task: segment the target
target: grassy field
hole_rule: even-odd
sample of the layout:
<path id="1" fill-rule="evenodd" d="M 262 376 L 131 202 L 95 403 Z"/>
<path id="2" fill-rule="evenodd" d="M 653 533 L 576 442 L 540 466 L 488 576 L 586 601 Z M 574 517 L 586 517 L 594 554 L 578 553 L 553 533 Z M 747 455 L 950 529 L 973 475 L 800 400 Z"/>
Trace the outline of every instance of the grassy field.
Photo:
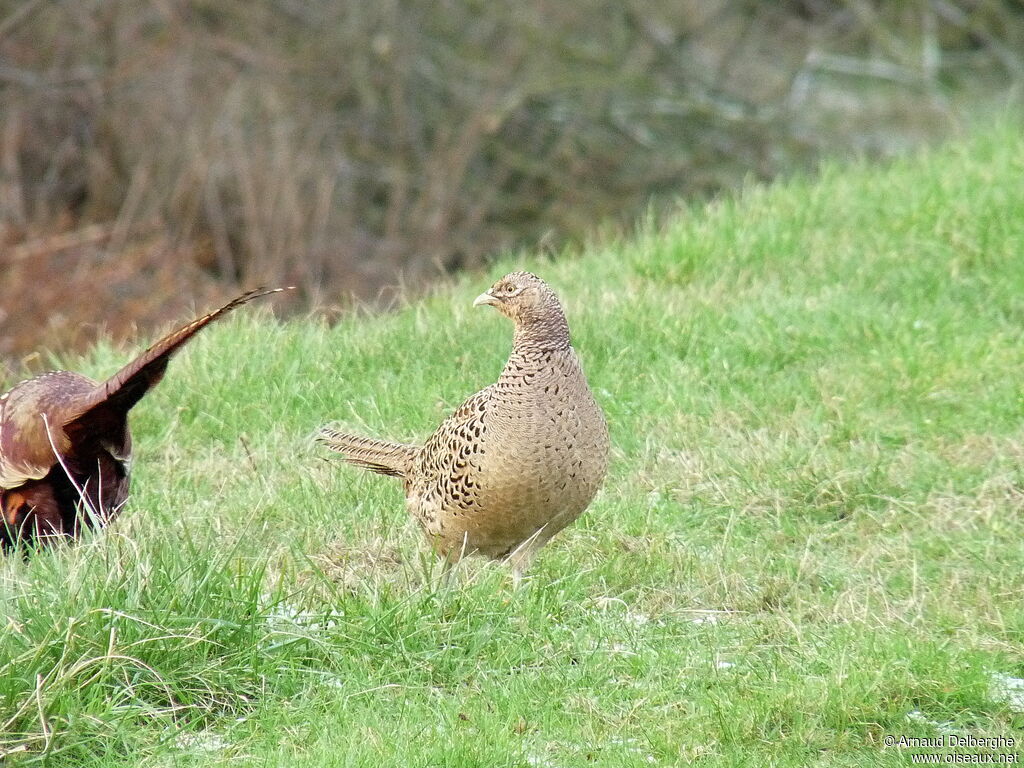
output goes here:
<path id="1" fill-rule="evenodd" d="M 564 297 L 577 348 L 610 422 L 614 450 L 609 482 L 585 517 L 542 552 L 525 588 L 513 592 L 506 569 L 473 560 L 445 583 L 405 516 L 399 483 L 338 464 L 310 442 L 316 427 L 331 419 L 369 434 L 420 440 L 464 397 L 495 379 L 509 350 L 510 328 L 496 313 L 469 304 L 511 261 L 392 316 L 351 318 L 332 329 L 317 321 L 280 324 L 249 310 L 207 333 L 173 362 L 165 382 L 135 410 L 135 492 L 120 522 L 76 548 L 5 563 L 0 571 L 0 745 L 9 763 L 90 766 L 672 766 L 909 765 L 912 748 L 885 746 L 886 736 L 1024 736 L 1024 644 L 1024 138 L 1017 127 L 1001 127 L 971 141 L 885 167 L 830 167 L 818 179 L 760 187 L 557 263 L 525 260 Z M 69 364 L 95 377 L 113 372 L 131 352 L 107 347 Z"/>

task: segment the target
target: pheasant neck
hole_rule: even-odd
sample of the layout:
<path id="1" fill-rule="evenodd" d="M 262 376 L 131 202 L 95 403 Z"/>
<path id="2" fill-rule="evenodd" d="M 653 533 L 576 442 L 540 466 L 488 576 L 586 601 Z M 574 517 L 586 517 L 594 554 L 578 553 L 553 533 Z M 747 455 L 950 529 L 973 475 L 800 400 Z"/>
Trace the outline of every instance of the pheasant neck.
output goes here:
<path id="1" fill-rule="evenodd" d="M 558 312 L 517 324 L 515 328 L 513 340 L 513 352 L 524 352 L 536 350 L 562 350 L 570 348 L 570 339 L 568 325 L 563 313 Z"/>

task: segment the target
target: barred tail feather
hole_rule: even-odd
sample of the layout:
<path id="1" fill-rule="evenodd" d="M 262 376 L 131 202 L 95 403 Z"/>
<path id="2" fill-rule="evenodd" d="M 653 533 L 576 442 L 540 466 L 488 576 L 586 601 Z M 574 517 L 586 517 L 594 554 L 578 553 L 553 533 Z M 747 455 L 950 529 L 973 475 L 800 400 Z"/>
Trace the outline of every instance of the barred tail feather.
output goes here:
<path id="1" fill-rule="evenodd" d="M 163 377 L 171 357 L 205 327 L 252 300 L 289 289 L 285 288 L 270 289 L 257 288 L 241 295 L 224 305 L 163 337 L 104 382 L 96 386 L 92 393 L 81 401 L 62 426 L 69 436 L 84 432 L 103 432 L 122 421 L 129 410 Z"/>
<path id="2" fill-rule="evenodd" d="M 341 454 L 344 461 L 380 474 L 404 478 L 408 475 L 414 458 L 419 449 L 418 446 L 374 439 L 344 433 L 328 428 L 322 428 L 317 440 L 328 448 Z"/>

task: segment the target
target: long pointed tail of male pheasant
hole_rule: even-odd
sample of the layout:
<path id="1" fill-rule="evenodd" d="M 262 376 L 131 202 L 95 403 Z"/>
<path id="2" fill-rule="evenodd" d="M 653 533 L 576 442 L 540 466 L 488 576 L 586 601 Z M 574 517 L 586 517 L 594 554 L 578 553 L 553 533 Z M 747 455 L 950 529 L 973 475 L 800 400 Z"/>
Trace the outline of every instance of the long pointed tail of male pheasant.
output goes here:
<path id="1" fill-rule="evenodd" d="M 322 428 L 317 439 L 328 448 L 341 454 L 344 461 L 380 474 L 398 477 L 407 477 L 414 459 L 419 450 L 418 446 L 368 438 L 340 432 L 327 428 Z"/>
<path id="2" fill-rule="evenodd" d="M 202 329 L 239 307 L 257 298 L 287 290 L 283 288 L 270 289 L 258 288 L 242 294 L 221 307 L 166 335 L 108 379 L 97 386 L 79 405 L 65 426 L 66 430 L 99 426 L 108 417 L 123 417 L 150 389 L 162 379 L 171 357 Z"/>

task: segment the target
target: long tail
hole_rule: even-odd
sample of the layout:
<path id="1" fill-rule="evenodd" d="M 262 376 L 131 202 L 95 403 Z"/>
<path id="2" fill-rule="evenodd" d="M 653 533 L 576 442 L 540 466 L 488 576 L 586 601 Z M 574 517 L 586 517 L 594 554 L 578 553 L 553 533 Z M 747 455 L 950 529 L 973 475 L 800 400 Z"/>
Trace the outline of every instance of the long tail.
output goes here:
<path id="1" fill-rule="evenodd" d="M 324 427 L 319 434 L 317 440 L 328 448 L 341 454 L 343 459 L 347 462 L 380 474 L 399 477 L 406 477 L 410 471 L 414 459 L 419 450 L 418 446 L 367 438 L 340 432 Z"/>
<path id="2" fill-rule="evenodd" d="M 86 430 L 93 426 L 98 426 L 111 417 L 122 417 L 156 384 L 162 379 L 171 357 L 203 328 L 241 306 L 257 298 L 287 290 L 283 288 L 270 289 L 257 288 L 241 295 L 219 308 L 166 335 L 97 387 L 80 405 L 66 422 L 64 429 L 74 431 L 80 428 Z"/>

